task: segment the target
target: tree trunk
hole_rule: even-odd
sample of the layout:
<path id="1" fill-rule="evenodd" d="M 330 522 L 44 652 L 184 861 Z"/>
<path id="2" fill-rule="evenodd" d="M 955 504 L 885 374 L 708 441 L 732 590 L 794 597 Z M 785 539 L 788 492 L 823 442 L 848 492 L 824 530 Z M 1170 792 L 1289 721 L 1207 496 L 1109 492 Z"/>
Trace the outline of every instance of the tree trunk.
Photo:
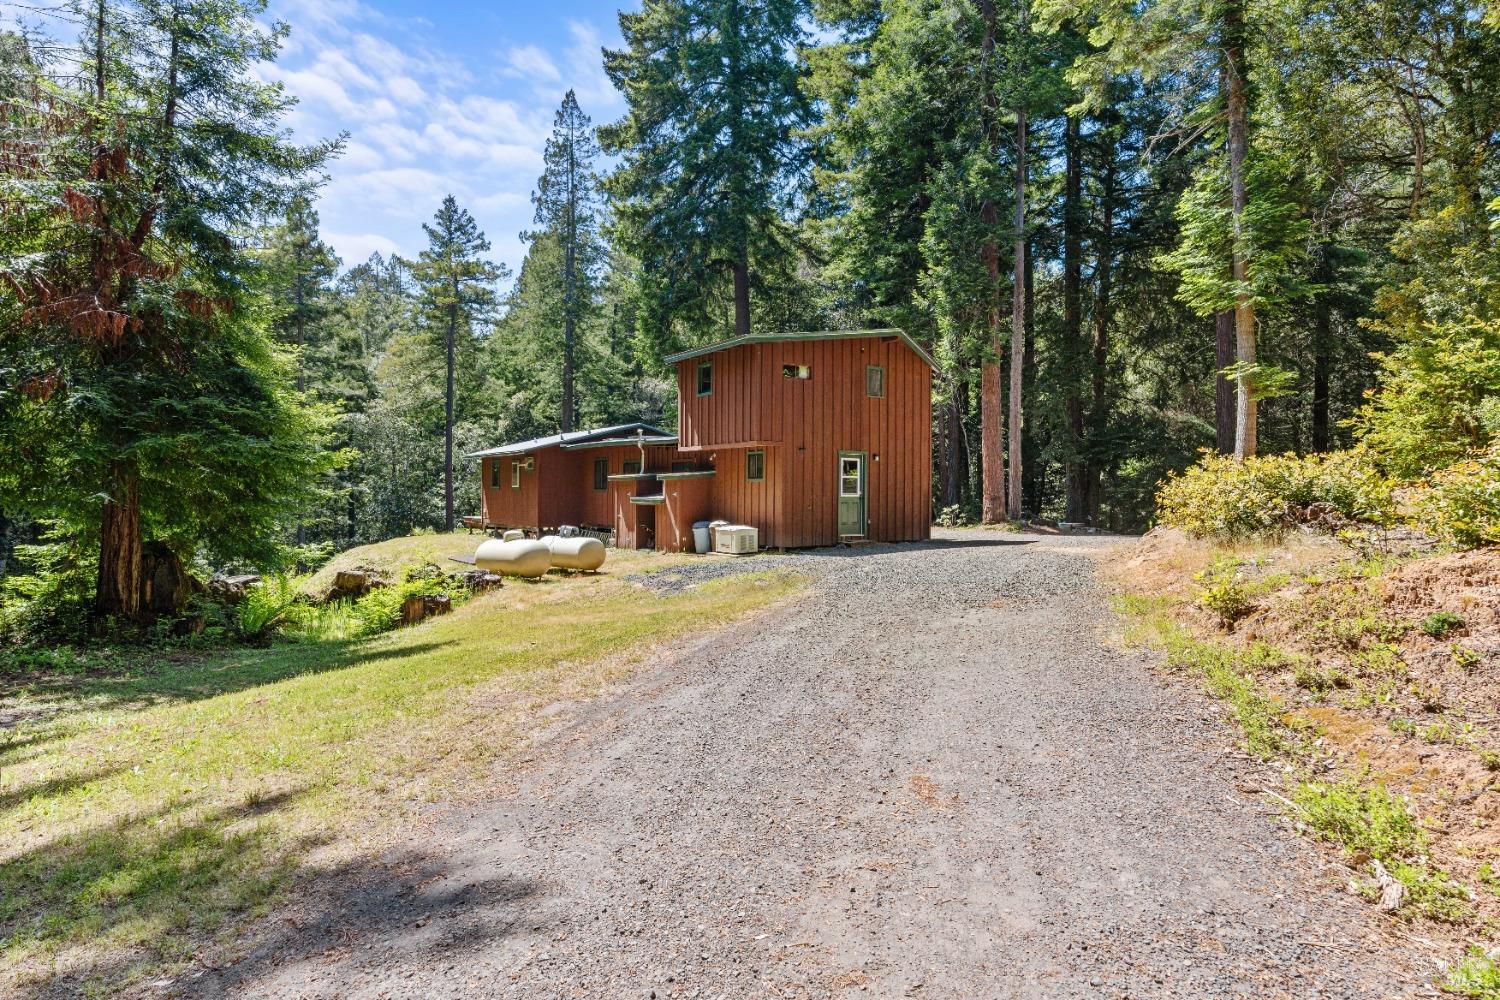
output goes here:
<path id="1" fill-rule="evenodd" d="M 1101 197 L 1102 208 L 1099 233 L 1096 239 L 1097 256 L 1095 269 L 1096 285 L 1092 330 L 1090 435 L 1096 439 L 1105 434 L 1109 421 L 1107 382 L 1106 377 L 1109 352 L 1109 332 L 1112 288 L 1113 242 L 1113 215 L 1116 175 L 1114 160 L 1111 155 L 1104 172 Z M 1087 490 L 1090 523 L 1099 527 L 1102 504 L 1102 458 L 1095 447 L 1088 463 Z"/>
<path id="2" fill-rule="evenodd" d="M 1229 0 L 1224 11 L 1224 50 L 1227 102 L 1228 147 L 1233 239 L 1232 274 L 1237 286 L 1234 314 L 1235 326 L 1236 360 L 1247 367 L 1256 363 L 1256 340 L 1255 317 L 1248 291 L 1247 237 L 1244 231 L 1244 218 L 1248 203 L 1246 164 L 1248 149 L 1248 83 L 1245 60 L 1243 11 L 1240 0 Z M 1243 371 L 1236 381 L 1236 415 L 1235 456 L 1241 459 L 1255 455 L 1257 450 L 1257 404 L 1249 377 Z"/>
<path id="3" fill-rule="evenodd" d="M 141 617 L 141 573 L 142 549 L 138 477 L 136 472 L 122 463 L 111 463 L 108 472 L 108 494 L 102 509 L 100 529 L 100 551 L 96 584 L 95 607 L 96 616 L 101 619 L 112 618 L 122 622 L 137 623 Z"/>
<path id="4" fill-rule="evenodd" d="M 304 273 L 303 250 L 299 233 L 295 246 L 293 258 L 296 271 L 294 283 L 294 297 L 296 340 L 298 349 L 296 387 L 299 395 L 306 392 L 306 368 L 304 354 L 306 342 Z M 296 545 L 301 546 L 306 544 L 306 524 L 299 518 L 296 528 Z"/>
<path id="5" fill-rule="evenodd" d="M 748 336 L 751 332 L 748 254 L 743 254 L 733 266 L 734 328 L 736 337 Z"/>
<path id="6" fill-rule="evenodd" d="M 1017 113 L 1016 139 L 1017 143 L 1014 220 L 1015 231 L 1009 391 L 1008 437 L 1009 455 L 1008 516 L 1018 520 L 1022 514 L 1021 494 L 1023 466 L 1022 437 L 1022 410 L 1025 357 L 1025 286 L 1027 243 L 1025 236 L 1026 214 L 1025 190 L 1028 131 L 1026 111 L 1021 107 Z M 1025 6 L 1023 2 L 1023 34 L 1024 30 Z"/>
<path id="7" fill-rule="evenodd" d="M 566 212 L 567 217 L 564 280 L 564 340 L 563 344 L 560 431 L 565 433 L 573 430 L 575 409 L 574 388 L 576 281 L 575 277 L 577 233 L 576 211 L 577 205 L 575 143 L 572 120 L 570 114 L 568 144 L 568 190 Z"/>
<path id="8" fill-rule="evenodd" d="M 1319 453 L 1328 451 L 1330 447 L 1330 432 L 1329 407 L 1331 358 L 1328 308 L 1326 303 L 1320 303 L 1318 309 L 1318 339 L 1314 347 L 1311 425 L 1311 437 L 1312 451 Z"/>
<path id="9" fill-rule="evenodd" d="M 453 531 L 455 526 L 454 493 L 454 464 L 453 459 L 454 429 L 457 305 L 450 305 L 446 335 L 445 440 L 444 479 L 444 526 L 446 531 Z"/>
<path id="10" fill-rule="evenodd" d="M 1215 314 L 1215 408 L 1216 450 L 1222 454 L 1232 454 L 1235 448 L 1236 422 L 1235 383 L 1220 373 L 1235 362 L 1235 320 L 1233 311 L 1224 311 Z"/>
<path id="11" fill-rule="evenodd" d="M 1077 115 L 1069 115 L 1066 122 L 1064 145 L 1065 171 L 1063 219 L 1063 376 L 1065 383 L 1064 412 L 1068 441 L 1068 450 L 1065 465 L 1065 520 L 1081 523 L 1087 517 L 1084 454 L 1084 415 L 1082 394 L 1085 371 L 1082 337 L 1082 230 L 1083 224 L 1081 138 L 1081 122 Z"/>
<path id="12" fill-rule="evenodd" d="M 985 302 L 989 345 L 981 364 L 980 381 L 981 454 L 980 459 L 981 491 L 981 520 L 988 525 L 1002 520 L 1005 502 L 1004 435 L 999 360 L 1002 355 L 1001 316 L 999 305 L 1000 271 L 998 243 L 994 235 L 998 225 L 998 210 L 993 199 L 986 198 L 980 206 L 980 219 L 984 234 L 981 253 L 986 275 Z M 985 30 L 981 44 L 981 132 L 985 150 L 998 159 L 996 143 L 998 100 L 991 82 L 995 56 L 996 14 L 993 0 L 977 0 Z"/>

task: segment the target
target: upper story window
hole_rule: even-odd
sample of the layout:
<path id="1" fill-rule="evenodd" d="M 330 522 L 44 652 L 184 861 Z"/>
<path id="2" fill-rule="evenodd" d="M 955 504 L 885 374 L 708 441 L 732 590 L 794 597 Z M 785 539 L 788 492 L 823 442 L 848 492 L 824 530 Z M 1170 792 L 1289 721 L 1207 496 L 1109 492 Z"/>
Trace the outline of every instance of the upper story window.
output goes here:
<path id="1" fill-rule="evenodd" d="M 675 472 L 689 472 L 694 471 L 694 463 L 690 460 L 677 460 L 670 463 L 670 471 Z"/>
<path id="2" fill-rule="evenodd" d="M 698 364 L 696 371 L 696 392 L 698 396 L 711 395 L 713 388 L 713 365 L 710 361 Z"/>
<path id="3" fill-rule="evenodd" d="M 811 375 L 811 370 L 809 365 L 788 364 L 782 364 L 782 373 L 784 378 L 804 380 L 810 379 Z"/>
<path id="4" fill-rule="evenodd" d="M 642 465 L 640 461 L 627 461 L 623 463 L 623 474 L 632 475 L 640 474 L 642 469 Z"/>
<path id="5" fill-rule="evenodd" d="M 501 487 L 501 462 L 498 458 L 492 460 L 490 464 L 490 484 L 491 488 L 497 489 Z"/>
<path id="6" fill-rule="evenodd" d="M 523 468 L 523 460 L 519 458 L 511 458 L 511 486 L 514 490 L 520 488 L 521 473 Z"/>
<path id="7" fill-rule="evenodd" d="M 885 370 L 883 366 L 875 365 L 867 365 L 865 370 L 866 378 L 866 394 L 870 397 L 882 397 L 886 396 L 885 379 Z"/>
<path id="8" fill-rule="evenodd" d="M 609 463 L 607 458 L 599 458 L 594 460 L 593 471 L 593 488 L 597 491 L 605 491 L 608 487 L 608 471 Z"/>

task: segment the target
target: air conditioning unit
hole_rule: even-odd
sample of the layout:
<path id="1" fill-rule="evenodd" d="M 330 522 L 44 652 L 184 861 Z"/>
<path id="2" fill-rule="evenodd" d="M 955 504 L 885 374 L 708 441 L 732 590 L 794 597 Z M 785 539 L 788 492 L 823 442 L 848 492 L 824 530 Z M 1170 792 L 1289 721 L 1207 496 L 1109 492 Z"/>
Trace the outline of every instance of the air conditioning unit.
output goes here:
<path id="1" fill-rule="evenodd" d="M 719 526 L 715 533 L 715 551 L 719 553 L 734 554 L 752 554 L 758 551 L 758 529 L 752 526 L 738 525 Z"/>

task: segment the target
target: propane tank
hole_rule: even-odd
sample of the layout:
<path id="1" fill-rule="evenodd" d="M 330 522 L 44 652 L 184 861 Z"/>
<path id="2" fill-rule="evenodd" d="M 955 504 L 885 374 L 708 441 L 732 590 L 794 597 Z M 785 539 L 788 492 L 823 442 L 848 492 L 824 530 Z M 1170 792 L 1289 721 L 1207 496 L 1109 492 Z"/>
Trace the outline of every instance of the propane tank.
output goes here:
<path id="1" fill-rule="evenodd" d="M 475 554 L 475 563 L 477 567 L 493 573 L 533 578 L 542 576 L 551 566 L 551 553 L 546 545 L 538 541 L 521 539 L 508 541 L 491 539 L 481 544 Z"/>

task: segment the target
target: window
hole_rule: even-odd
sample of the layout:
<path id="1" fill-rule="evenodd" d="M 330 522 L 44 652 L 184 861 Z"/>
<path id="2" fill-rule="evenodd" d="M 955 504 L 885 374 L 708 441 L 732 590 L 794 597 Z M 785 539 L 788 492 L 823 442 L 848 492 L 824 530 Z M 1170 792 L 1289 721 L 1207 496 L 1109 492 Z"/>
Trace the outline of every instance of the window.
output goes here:
<path id="1" fill-rule="evenodd" d="M 523 464 L 522 458 L 512 458 L 511 463 L 511 485 L 512 489 L 519 489 Z"/>
<path id="2" fill-rule="evenodd" d="M 597 491 L 605 491 L 608 487 L 608 468 L 609 464 L 607 458 L 599 458 L 594 461 L 593 468 L 593 488 Z"/>
<path id="3" fill-rule="evenodd" d="M 757 482 L 765 480 L 765 452 L 760 450 L 747 451 L 746 464 L 746 475 L 747 481 Z"/>
<path id="4" fill-rule="evenodd" d="M 492 460 L 490 464 L 490 487 L 498 490 L 501 486 L 501 462 L 498 458 Z"/>
<path id="5" fill-rule="evenodd" d="M 696 373 L 697 383 L 697 396 L 711 395 L 713 386 L 713 366 L 711 362 L 706 362 L 698 364 Z"/>
<path id="6" fill-rule="evenodd" d="M 874 365 L 866 365 L 866 394 L 870 397 L 885 397 L 885 371 L 882 366 Z"/>
<path id="7" fill-rule="evenodd" d="M 636 475 L 641 474 L 642 466 L 640 461 L 627 461 L 623 463 L 623 473 L 629 475 Z"/>
<path id="8" fill-rule="evenodd" d="M 671 462 L 670 469 L 673 472 L 689 472 L 694 471 L 694 463 L 690 460 L 679 460 Z"/>
<path id="9" fill-rule="evenodd" d="M 862 497 L 862 466 L 863 462 L 861 456 L 840 456 L 840 497 Z"/>
<path id="10" fill-rule="evenodd" d="M 782 373 L 784 378 L 804 380 L 810 379 L 810 365 L 787 364 L 782 365 Z"/>

